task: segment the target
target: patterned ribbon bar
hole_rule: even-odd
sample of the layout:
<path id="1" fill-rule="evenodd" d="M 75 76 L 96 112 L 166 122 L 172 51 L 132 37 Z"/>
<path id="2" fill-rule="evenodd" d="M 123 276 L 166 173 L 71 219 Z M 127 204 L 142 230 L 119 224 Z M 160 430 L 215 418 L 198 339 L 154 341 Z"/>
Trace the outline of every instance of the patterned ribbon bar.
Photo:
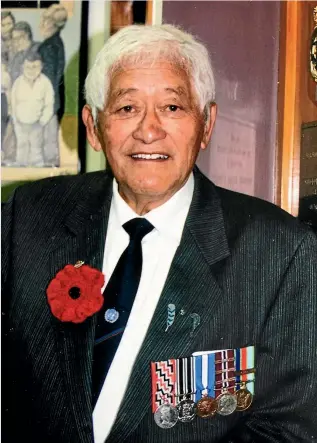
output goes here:
<path id="1" fill-rule="evenodd" d="M 187 398 L 189 399 L 193 399 L 194 386 L 193 367 L 193 357 L 187 357 L 185 358 L 181 358 L 176 360 L 176 384 L 175 388 L 176 398 L 176 404 L 183 400 Z"/>
<path id="2" fill-rule="evenodd" d="M 218 397 L 224 389 L 234 395 L 235 389 L 235 380 L 236 382 L 235 373 L 236 369 L 235 364 L 235 359 L 234 350 L 230 349 L 228 350 L 219 351 L 215 353 L 216 366 L 216 379 L 215 383 L 216 397 Z"/>
<path id="3" fill-rule="evenodd" d="M 238 348 L 234 350 L 235 359 L 236 363 L 236 370 L 239 371 L 251 370 L 255 368 L 255 355 L 254 346 L 250 346 L 240 349 Z M 247 388 L 254 396 L 254 388 L 255 372 L 250 373 L 242 374 L 236 376 L 236 389 L 239 390 L 241 386 L 241 382 L 247 382 Z"/>
<path id="4" fill-rule="evenodd" d="M 174 406 L 176 405 L 176 399 L 175 395 L 176 391 L 177 375 L 176 359 L 170 359 L 170 360 L 158 362 L 151 362 L 152 388 L 152 408 L 153 414 L 157 409 L 157 408 L 163 404 L 163 403 L 168 402 Z"/>

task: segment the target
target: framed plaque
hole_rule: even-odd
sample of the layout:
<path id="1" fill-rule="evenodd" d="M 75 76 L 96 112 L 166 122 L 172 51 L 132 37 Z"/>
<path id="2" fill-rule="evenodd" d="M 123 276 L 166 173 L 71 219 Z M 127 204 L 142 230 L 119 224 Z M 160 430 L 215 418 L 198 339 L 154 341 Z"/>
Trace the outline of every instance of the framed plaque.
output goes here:
<path id="1" fill-rule="evenodd" d="M 303 221 L 308 224 L 317 232 L 317 121 L 305 124 L 303 124 L 301 130 L 301 145 L 300 168 L 300 178 L 299 201 L 299 218 Z"/>

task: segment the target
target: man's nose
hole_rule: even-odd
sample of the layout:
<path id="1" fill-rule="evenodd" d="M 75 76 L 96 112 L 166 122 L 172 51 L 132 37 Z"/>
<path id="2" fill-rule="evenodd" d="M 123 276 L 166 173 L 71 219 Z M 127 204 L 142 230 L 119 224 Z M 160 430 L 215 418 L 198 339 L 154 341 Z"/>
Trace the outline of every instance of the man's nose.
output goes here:
<path id="1" fill-rule="evenodd" d="M 152 143 L 156 141 L 164 139 L 166 137 L 166 133 L 162 126 L 162 124 L 155 110 L 146 110 L 142 118 L 137 127 L 132 134 L 134 139 L 141 141 L 146 144 Z"/>

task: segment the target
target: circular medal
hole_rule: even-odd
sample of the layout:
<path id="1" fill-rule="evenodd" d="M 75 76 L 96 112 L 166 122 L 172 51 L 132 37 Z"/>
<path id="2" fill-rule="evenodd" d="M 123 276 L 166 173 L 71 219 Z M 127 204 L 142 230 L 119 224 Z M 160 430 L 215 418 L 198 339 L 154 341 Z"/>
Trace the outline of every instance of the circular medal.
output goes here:
<path id="1" fill-rule="evenodd" d="M 164 403 L 166 404 L 163 404 L 158 408 L 154 414 L 154 419 L 157 425 L 161 428 L 165 429 L 172 428 L 176 424 L 178 420 L 179 414 L 178 410 L 175 407 L 168 403 Z"/>
<path id="2" fill-rule="evenodd" d="M 217 413 L 221 415 L 229 415 L 233 413 L 236 409 L 237 405 L 237 400 L 236 396 L 228 392 L 226 392 L 222 394 L 217 398 L 218 408 Z"/>
<path id="3" fill-rule="evenodd" d="M 235 394 L 237 399 L 237 406 L 236 410 L 239 411 L 243 411 L 249 408 L 252 403 L 253 397 L 250 391 L 245 387 L 241 387 Z"/>
<path id="4" fill-rule="evenodd" d="M 197 407 L 197 415 L 202 418 L 206 418 L 214 416 L 216 413 L 218 408 L 218 404 L 216 400 L 213 398 L 208 396 L 204 396 L 198 401 L 196 405 Z"/>
<path id="5" fill-rule="evenodd" d="M 178 411 L 179 415 L 179 420 L 182 422 L 188 422 L 192 421 L 195 417 L 196 413 L 196 407 L 195 403 L 191 400 L 189 399 L 185 399 L 180 402 L 177 406 Z"/>
<path id="6" fill-rule="evenodd" d="M 114 308 L 110 309 L 107 309 L 104 315 L 105 320 L 110 323 L 114 323 L 118 320 L 119 316 L 119 312 L 115 309 Z"/>

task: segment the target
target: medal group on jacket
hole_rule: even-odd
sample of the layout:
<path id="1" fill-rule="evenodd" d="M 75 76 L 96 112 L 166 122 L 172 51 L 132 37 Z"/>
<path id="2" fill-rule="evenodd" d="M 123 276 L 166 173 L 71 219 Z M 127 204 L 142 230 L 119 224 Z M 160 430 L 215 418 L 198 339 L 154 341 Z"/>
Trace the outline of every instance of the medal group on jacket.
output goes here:
<path id="1" fill-rule="evenodd" d="M 192 421 L 196 418 L 206 419 L 211 418 L 218 414 L 224 416 L 230 415 L 236 411 L 241 413 L 251 406 L 254 394 L 255 369 L 254 364 L 254 346 L 244 348 L 196 353 L 189 357 L 151 363 L 152 384 L 152 407 L 155 423 L 160 427 L 164 429 L 172 428 L 177 423 L 187 423 Z"/>

